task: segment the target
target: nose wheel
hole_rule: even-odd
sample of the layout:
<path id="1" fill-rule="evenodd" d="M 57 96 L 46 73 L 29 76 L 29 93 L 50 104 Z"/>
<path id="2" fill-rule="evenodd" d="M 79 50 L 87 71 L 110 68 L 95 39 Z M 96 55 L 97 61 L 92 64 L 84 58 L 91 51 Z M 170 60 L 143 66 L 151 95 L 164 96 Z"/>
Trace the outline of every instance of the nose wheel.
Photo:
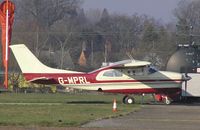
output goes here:
<path id="1" fill-rule="evenodd" d="M 127 95 L 125 97 L 124 95 L 123 102 L 125 104 L 134 104 L 135 102 L 134 98 Z"/>
<path id="2" fill-rule="evenodd" d="M 167 105 L 171 104 L 171 100 L 167 97 L 165 97 L 163 101 L 166 105 Z"/>

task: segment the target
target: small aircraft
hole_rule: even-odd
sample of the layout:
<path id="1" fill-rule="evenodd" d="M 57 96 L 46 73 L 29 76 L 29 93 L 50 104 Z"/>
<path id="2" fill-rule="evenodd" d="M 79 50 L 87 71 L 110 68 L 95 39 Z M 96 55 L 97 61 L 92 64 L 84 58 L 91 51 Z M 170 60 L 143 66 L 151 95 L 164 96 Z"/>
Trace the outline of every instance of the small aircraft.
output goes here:
<path id="1" fill-rule="evenodd" d="M 153 93 L 159 96 L 159 101 L 162 101 L 167 104 L 170 104 L 173 99 L 180 95 L 182 82 L 188 80 L 188 77 L 179 73 L 163 71 L 159 71 L 152 66 L 150 62 L 133 60 L 127 60 L 116 62 L 108 66 L 100 68 L 91 72 L 85 73 L 86 72 L 81 72 L 66 70 L 57 69 L 49 67 L 41 63 L 33 54 L 24 44 L 14 45 L 10 46 L 11 49 L 18 63 L 21 70 L 27 81 L 34 83 L 43 84 L 50 84 L 61 85 L 65 87 L 69 87 L 79 89 L 97 91 L 111 93 L 117 93 L 124 94 L 123 102 L 126 104 L 130 104 L 134 103 L 134 98 L 128 95 L 133 94 L 138 94 Z"/>

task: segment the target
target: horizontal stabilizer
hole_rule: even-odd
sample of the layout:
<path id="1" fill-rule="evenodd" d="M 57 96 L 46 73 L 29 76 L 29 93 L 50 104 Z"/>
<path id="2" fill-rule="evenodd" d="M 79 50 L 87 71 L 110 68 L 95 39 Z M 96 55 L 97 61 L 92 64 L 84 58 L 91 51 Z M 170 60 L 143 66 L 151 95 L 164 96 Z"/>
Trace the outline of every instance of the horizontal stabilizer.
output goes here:
<path id="1" fill-rule="evenodd" d="M 35 78 L 32 79 L 28 81 L 30 82 L 40 84 L 47 84 L 45 85 L 52 84 L 57 84 L 57 81 L 53 78 L 39 77 Z"/>

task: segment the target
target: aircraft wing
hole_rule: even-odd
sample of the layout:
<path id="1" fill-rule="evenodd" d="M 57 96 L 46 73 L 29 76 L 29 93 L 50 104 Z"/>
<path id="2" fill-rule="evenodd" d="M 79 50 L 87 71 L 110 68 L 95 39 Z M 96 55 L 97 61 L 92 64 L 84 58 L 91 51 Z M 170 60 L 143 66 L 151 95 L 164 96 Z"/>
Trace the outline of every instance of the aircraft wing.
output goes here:
<path id="1" fill-rule="evenodd" d="M 146 61 L 132 60 L 122 60 L 124 61 L 120 61 L 118 62 L 112 63 L 107 66 L 94 71 L 92 72 L 94 72 L 106 69 L 118 69 L 133 68 L 138 68 L 147 66 L 151 64 L 151 63 Z"/>
<path id="2" fill-rule="evenodd" d="M 36 77 L 38 78 L 34 78 L 30 80 L 29 81 L 29 82 L 43 84 L 56 84 L 57 82 L 54 78 L 44 77 Z"/>
<path id="3" fill-rule="evenodd" d="M 151 64 L 150 62 L 145 61 L 131 60 L 124 60 L 126 61 L 117 62 L 110 66 L 110 68 L 116 69 L 129 68 L 135 68 L 147 66 Z"/>

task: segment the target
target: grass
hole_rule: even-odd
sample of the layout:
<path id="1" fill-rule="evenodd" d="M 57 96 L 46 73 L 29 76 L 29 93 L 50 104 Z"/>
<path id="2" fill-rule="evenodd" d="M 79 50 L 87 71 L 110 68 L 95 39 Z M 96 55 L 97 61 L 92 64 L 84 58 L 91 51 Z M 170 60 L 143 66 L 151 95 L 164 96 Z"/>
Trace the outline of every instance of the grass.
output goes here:
<path id="1" fill-rule="evenodd" d="M 0 125 L 5 126 L 9 125 L 20 126 L 70 126 L 68 127 L 75 126 L 79 126 L 89 121 L 104 118 L 109 118 L 126 114 L 139 109 L 140 105 L 125 105 L 121 103 L 122 95 L 114 95 L 92 94 L 19 94 L 5 93 L 0 95 Z M 118 103 L 117 104 L 118 112 L 114 113 L 112 111 L 112 102 L 115 97 Z"/>

